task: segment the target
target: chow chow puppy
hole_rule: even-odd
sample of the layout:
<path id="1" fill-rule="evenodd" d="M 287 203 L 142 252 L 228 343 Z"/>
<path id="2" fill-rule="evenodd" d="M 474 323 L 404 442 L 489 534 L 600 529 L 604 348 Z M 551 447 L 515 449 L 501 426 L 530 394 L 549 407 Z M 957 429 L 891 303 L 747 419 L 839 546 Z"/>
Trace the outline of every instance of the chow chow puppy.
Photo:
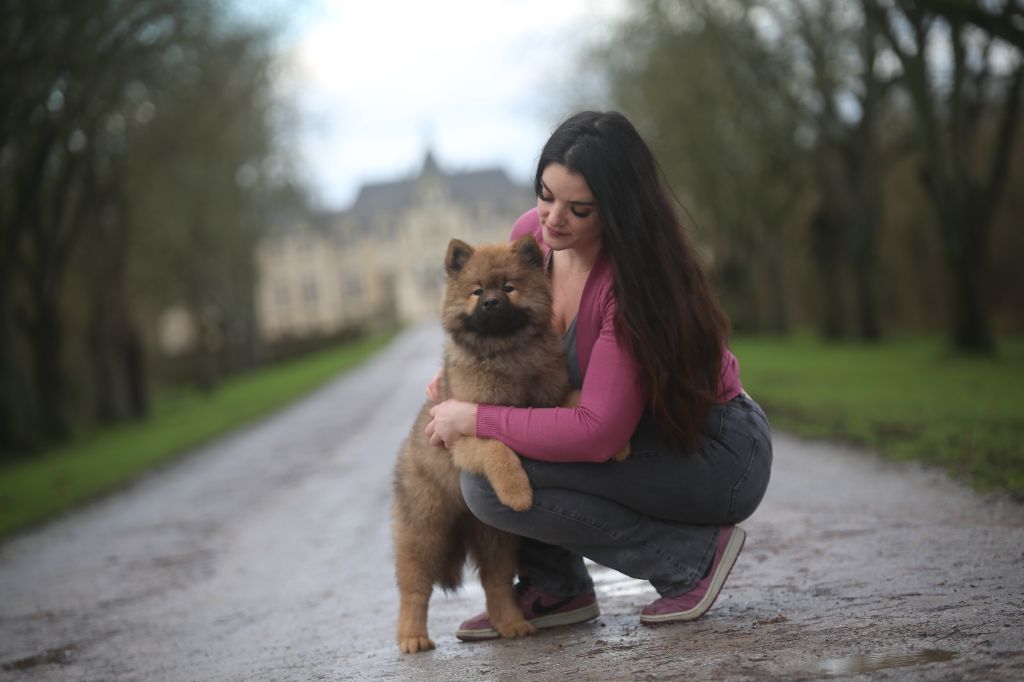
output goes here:
<path id="1" fill-rule="evenodd" d="M 467 555 L 477 564 L 490 620 L 502 637 L 531 635 L 536 629 L 522 615 L 512 586 L 518 559 L 519 538 L 481 523 L 469 511 L 461 497 L 459 469 L 486 475 L 502 503 L 520 512 L 532 506 L 532 489 L 517 455 L 498 440 L 463 437 L 449 449 L 431 446 L 424 432 L 429 419 L 429 403 L 423 407 L 399 455 L 395 470 L 393 524 L 397 580 L 401 596 L 397 635 L 401 652 L 416 652 L 435 648 L 426 628 L 428 604 L 434 584 L 451 591 L 460 585 Z M 556 406 L 564 403 L 569 389 L 562 341 L 552 329 L 551 299 L 542 250 L 531 235 L 511 243 L 473 247 L 459 240 L 450 241 L 445 262 L 447 280 L 441 320 L 447 336 L 440 385 L 441 397 L 481 403 L 523 406 Z"/>

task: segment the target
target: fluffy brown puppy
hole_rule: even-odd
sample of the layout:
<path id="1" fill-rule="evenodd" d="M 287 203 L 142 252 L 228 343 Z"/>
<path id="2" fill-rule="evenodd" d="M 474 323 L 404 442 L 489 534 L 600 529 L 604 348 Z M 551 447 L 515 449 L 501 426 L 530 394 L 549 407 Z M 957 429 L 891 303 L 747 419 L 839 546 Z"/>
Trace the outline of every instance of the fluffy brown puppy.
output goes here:
<path id="1" fill-rule="evenodd" d="M 484 525 L 470 513 L 462 498 L 459 483 L 459 468 L 486 475 L 503 503 L 519 511 L 532 505 L 532 490 L 517 456 L 499 440 L 462 437 L 448 450 L 430 445 L 424 431 L 430 419 L 428 403 L 421 411 L 401 451 L 395 468 L 393 524 L 397 579 L 401 597 L 397 634 L 401 651 L 414 652 L 435 648 L 427 629 L 427 608 L 434 584 L 451 591 L 459 587 L 467 554 L 477 565 L 490 620 L 502 637 L 531 635 L 536 629 L 522 615 L 513 588 L 519 545 L 517 537 Z M 542 251 L 531 235 L 508 244 L 473 247 L 457 239 L 450 242 L 446 258 L 447 281 L 443 304 L 443 325 L 447 335 L 440 390 L 442 399 L 453 398 L 472 402 L 524 406 L 557 406 L 566 398 L 568 385 L 563 346 L 551 325 L 551 299 Z"/>

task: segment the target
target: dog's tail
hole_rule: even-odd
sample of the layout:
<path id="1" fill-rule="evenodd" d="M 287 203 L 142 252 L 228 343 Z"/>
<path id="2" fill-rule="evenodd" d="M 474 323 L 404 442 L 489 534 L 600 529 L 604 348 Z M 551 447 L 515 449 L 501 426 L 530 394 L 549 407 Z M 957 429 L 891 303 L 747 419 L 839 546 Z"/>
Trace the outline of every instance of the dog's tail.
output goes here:
<path id="1" fill-rule="evenodd" d="M 456 537 L 444 556 L 439 587 L 446 592 L 453 592 L 461 586 L 463 579 L 463 567 L 466 561 L 466 547 L 464 541 L 461 537 Z"/>

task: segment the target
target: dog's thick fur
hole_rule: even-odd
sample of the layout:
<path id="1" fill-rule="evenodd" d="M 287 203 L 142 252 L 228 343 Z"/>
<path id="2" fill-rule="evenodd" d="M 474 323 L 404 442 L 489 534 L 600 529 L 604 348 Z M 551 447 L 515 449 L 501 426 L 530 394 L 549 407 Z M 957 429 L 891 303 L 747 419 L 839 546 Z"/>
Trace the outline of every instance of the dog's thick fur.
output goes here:
<path id="1" fill-rule="evenodd" d="M 427 608 L 434 584 L 451 591 L 461 584 L 463 566 L 468 555 L 478 566 L 489 619 L 503 637 L 531 635 L 536 629 L 522 615 L 513 588 L 519 545 L 517 537 L 482 524 L 467 509 L 459 487 L 459 469 L 486 475 L 502 503 L 520 512 L 532 506 L 532 490 L 517 455 L 498 440 L 463 437 L 448 450 L 430 445 L 424 430 L 430 420 L 428 403 L 421 411 L 401 451 L 395 468 L 393 528 L 397 579 L 401 595 L 397 635 L 402 652 L 415 652 L 435 648 L 427 630 Z M 451 240 L 446 258 L 447 281 L 443 304 L 443 324 L 447 334 L 441 383 L 441 397 L 481 403 L 543 407 L 563 404 L 568 390 L 563 344 L 551 327 L 551 298 L 541 249 L 531 235 L 511 243 L 473 248 L 459 240 Z"/>

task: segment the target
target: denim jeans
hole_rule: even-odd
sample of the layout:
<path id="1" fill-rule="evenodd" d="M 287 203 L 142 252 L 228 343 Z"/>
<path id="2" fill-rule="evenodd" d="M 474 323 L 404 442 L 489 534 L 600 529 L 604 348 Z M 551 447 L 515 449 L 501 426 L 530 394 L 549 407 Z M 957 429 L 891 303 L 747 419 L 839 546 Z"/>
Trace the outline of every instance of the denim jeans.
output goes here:
<path id="1" fill-rule="evenodd" d="M 534 492 L 534 505 L 528 510 L 518 513 L 501 504 L 485 477 L 462 473 L 461 490 L 472 513 L 488 524 L 523 537 L 519 573 L 544 592 L 564 596 L 594 590 L 582 556 L 633 577 L 648 580 L 662 596 L 676 596 L 691 589 L 710 567 L 720 526 L 740 522 L 754 512 L 763 497 L 769 481 L 772 458 L 771 431 L 762 408 L 745 393 L 711 410 L 707 431 L 697 452 L 681 453 L 670 449 L 653 419 L 645 414 L 631 440 L 631 455 L 624 462 L 586 463 L 553 463 L 521 458 Z"/>

